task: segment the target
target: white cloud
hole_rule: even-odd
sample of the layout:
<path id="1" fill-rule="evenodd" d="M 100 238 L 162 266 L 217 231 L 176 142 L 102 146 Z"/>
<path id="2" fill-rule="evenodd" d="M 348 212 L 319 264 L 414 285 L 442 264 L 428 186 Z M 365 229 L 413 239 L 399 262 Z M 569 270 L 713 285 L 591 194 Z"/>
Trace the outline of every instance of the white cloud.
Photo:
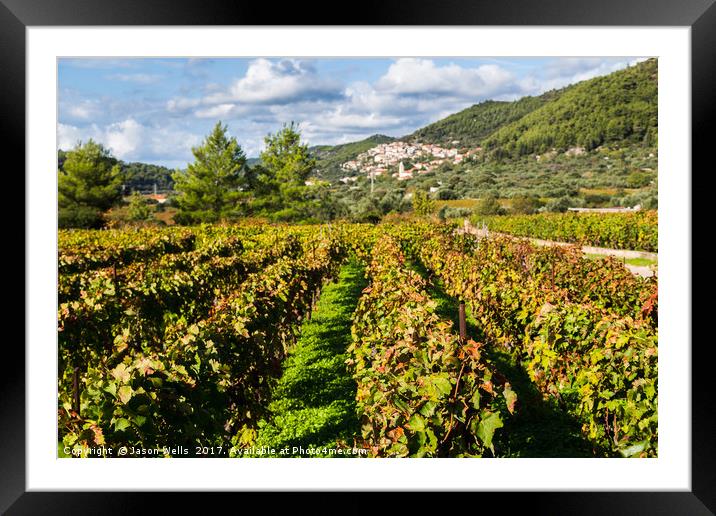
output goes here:
<path id="1" fill-rule="evenodd" d="M 95 101 L 88 100 L 84 100 L 77 103 L 69 105 L 65 107 L 65 113 L 71 118 L 77 120 L 89 120 L 95 117 L 99 114 L 99 107 Z"/>
<path id="2" fill-rule="evenodd" d="M 201 99 L 195 98 L 175 98 L 167 101 L 166 106 L 167 111 L 172 112 L 183 112 L 192 108 L 199 106 L 201 103 Z"/>
<path id="3" fill-rule="evenodd" d="M 195 115 L 199 118 L 212 118 L 216 119 L 225 118 L 233 114 L 237 111 L 235 104 L 229 103 L 220 104 L 206 108 L 195 111 Z"/>
<path id="4" fill-rule="evenodd" d="M 134 156 L 136 151 L 144 141 L 144 127 L 132 119 L 128 119 L 121 122 L 112 124 L 105 128 L 104 135 L 104 141 L 117 157 L 122 159 Z"/>
<path id="5" fill-rule="evenodd" d="M 339 128 L 360 131 L 368 128 L 383 129 L 395 136 L 402 136 L 421 126 L 468 107 L 478 102 L 519 88 L 512 74 L 499 65 L 489 64 L 470 68 L 452 64 L 439 66 L 431 59 L 403 58 L 395 61 L 381 77 L 372 84 L 360 81 L 349 85 L 344 92 L 346 100 L 327 117 L 322 117 L 321 122 Z M 404 130 L 403 134 L 398 133 L 399 128 Z"/>
<path id="6" fill-rule="evenodd" d="M 340 85 L 332 80 L 321 77 L 317 74 L 314 68 L 304 61 L 289 59 L 274 61 L 262 58 L 252 61 L 249 65 L 245 76 L 235 81 L 227 91 L 220 92 L 211 94 L 204 99 L 205 104 L 221 103 L 232 101 L 249 104 L 276 103 L 281 103 L 312 98 L 317 99 L 329 97 L 337 97 L 340 93 Z"/>
<path id="7" fill-rule="evenodd" d="M 132 118 L 102 127 L 95 124 L 83 127 L 79 127 L 62 123 L 58 124 L 58 136 L 57 140 L 58 148 L 68 150 L 76 146 L 78 142 L 85 142 L 91 139 L 103 144 L 110 149 L 115 157 L 122 159 L 128 159 L 136 155 L 140 147 L 146 144 L 144 127 Z"/>
<path id="8" fill-rule="evenodd" d="M 162 80 L 164 78 L 160 75 L 155 74 L 137 73 L 131 73 L 127 74 L 113 74 L 107 77 L 109 79 L 124 82 L 131 82 L 141 84 L 149 84 L 156 83 Z"/>
<path id="9" fill-rule="evenodd" d="M 523 93 L 536 95 L 552 89 L 558 89 L 582 81 L 609 74 L 642 61 L 647 58 L 611 58 L 587 57 L 585 58 L 561 58 L 553 60 L 536 73 L 522 78 L 518 82 Z"/>
<path id="10" fill-rule="evenodd" d="M 445 94 L 467 98 L 477 99 L 495 92 L 509 84 L 513 79 L 513 75 L 502 67 L 494 64 L 487 64 L 472 68 L 467 68 L 454 64 L 438 66 L 432 60 L 417 58 L 401 58 L 391 65 L 386 73 L 376 82 L 376 90 L 385 91 L 395 94 Z"/>
<path id="11" fill-rule="evenodd" d="M 261 58 L 250 62 L 245 75 L 233 81 L 230 86 L 222 88 L 209 82 L 204 89 L 210 92 L 203 97 L 179 97 L 171 99 L 166 103 L 166 109 L 173 113 L 185 113 L 191 111 L 199 118 L 208 118 L 220 116 L 233 116 L 247 111 L 236 108 L 251 106 L 276 106 L 299 102 L 323 102 L 327 100 L 336 100 L 342 96 L 342 85 L 333 79 L 321 77 L 310 64 L 304 61 L 289 59 L 274 61 Z"/>
<path id="12" fill-rule="evenodd" d="M 58 123 L 57 134 L 57 143 L 58 149 L 68 150 L 74 147 L 87 133 L 74 126 L 61 123 Z"/>
<path id="13" fill-rule="evenodd" d="M 384 116 L 378 113 L 367 113 L 363 114 L 349 113 L 340 108 L 333 112 L 321 117 L 316 121 L 312 121 L 311 124 L 315 125 L 317 121 L 327 128 L 342 129 L 349 129 L 353 130 L 358 129 L 370 129 L 377 130 L 394 127 L 399 125 L 404 122 L 400 117 L 388 116 Z"/>
<path id="14" fill-rule="evenodd" d="M 57 143 L 59 149 L 68 150 L 76 146 L 79 141 L 85 142 L 90 138 L 108 147 L 114 156 L 125 161 L 141 160 L 158 161 L 186 162 L 191 159 L 191 147 L 198 145 L 202 141 L 200 136 L 187 131 L 175 128 L 159 127 L 150 127 L 142 124 L 131 118 L 101 127 L 94 124 L 84 127 L 80 127 L 59 123 Z"/>

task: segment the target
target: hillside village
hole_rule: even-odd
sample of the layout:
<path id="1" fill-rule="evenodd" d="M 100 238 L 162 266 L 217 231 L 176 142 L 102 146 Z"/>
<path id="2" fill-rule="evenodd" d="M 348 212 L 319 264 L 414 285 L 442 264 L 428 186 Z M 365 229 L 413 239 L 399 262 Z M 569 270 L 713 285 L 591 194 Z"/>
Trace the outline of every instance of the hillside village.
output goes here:
<path id="1" fill-rule="evenodd" d="M 431 171 L 444 162 L 459 164 L 467 157 L 481 151 L 480 147 L 465 150 L 455 147 L 445 148 L 435 144 L 425 143 L 414 143 L 402 141 L 397 141 L 378 145 L 358 155 L 355 159 L 347 161 L 341 164 L 341 169 L 347 172 L 359 172 L 367 175 L 380 176 L 397 167 L 397 171 L 391 175 L 401 181 L 413 178 L 414 174 L 424 174 Z M 355 180 L 350 176 L 346 176 L 340 179 L 345 183 Z M 411 168 L 406 169 L 403 162 L 408 162 L 412 164 Z M 454 140 L 452 145 L 458 145 L 460 141 Z"/>

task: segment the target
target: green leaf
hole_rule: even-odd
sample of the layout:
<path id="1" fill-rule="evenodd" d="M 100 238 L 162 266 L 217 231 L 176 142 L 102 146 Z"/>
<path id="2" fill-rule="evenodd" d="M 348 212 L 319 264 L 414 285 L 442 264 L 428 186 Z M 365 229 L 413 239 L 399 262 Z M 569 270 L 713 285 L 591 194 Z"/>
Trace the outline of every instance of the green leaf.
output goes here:
<path id="1" fill-rule="evenodd" d="M 446 395 L 450 394 L 452 390 L 452 384 L 448 378 L 440 377 L 434 377 L 432 381 L 435 386 L 441 394 Z"/>
<path id="2" fill-rule="evenodd" d="M 413 414 L 407 424 L 408 428 L 415 432 L 423 432 L 425 429 L 425 422 L 424 418 L 420 415 L 416 413 L 417 414 Z"/>
<path id="3" fill-rule="evenodd" d="M 116 431 L 122 431 L 131 426 L 131 425 L 130 421 L 124 418 L 121 418 L 116 420 L 114 424 L 115 430 Z"/>
<path id="4" fill-rule="evenodd" d="M 477 430 L 477 437 L 483 442 L 486 447 L 491 448 L 492 446 L 492 440 L 496 429 L 504 426 L 502 421 L 498 413 L 494 413 L 487 411 L 483 411 L 481 414 L 481 418 Z"/>
<path id="5" fill-rule="evenodd" d="M 58 458 L 68 458 L 72 456 L 71 454 L 65 453 L 65 444 L 62 442 L 58 442 Z"/>
<path id="6" fill-rule="evenodd" d="M 480 396 L 479 389 L 476 388 L 471 399 L 471 405 L 472 405 L 474 409 L 479 409 L 480 405 Z"/>
<path id="7" fill-rule="evenodd" d="M 624 449 L 620 450 L 620 454 L 624 457 L 632 457 L 637 455 L 644 451 L 649 441 L 645 440 L 635 444 Z"/>
<path id="8" fill-rule="evenodd" d="M 115 367 L 112 371 L 112 376 L 120 382 L 123 383 L 127 383 L 130 377 L 130 373 L 127 369 L 127 365 L 121 363 Z"/>
<path id="9" fill-rule="evenodd" d="M 435 412 L 436 406 L 437 408 L 437 403 L 433 401 L 427 401 L 421 408 L 419 411 L 422 415 L 428 418 L 432 416 Z"/>
<path id="10" fill-rule="evenodd" d="M 124 404 L 127 404 L 133 395 L 133 391 L 131 386 L 123 386 L 119 388 L 118 393 L 119 400 Z"/>
<path id="11" fill-rule="evenodd" d="M 399 410 L 405 414 L 409 413 L 410 409 L 408 405 L 405 401 L 398 397 L 394 397 L 394 404 Z"/>
<path id="12" fill-rule="evenodd" d="M 150 377 L 149 380 L 154 388 L 161 388 L 163 384 L 163 380 L 161 378 L 155 377 Z"/>
<path id="13" fill-rule="evenodd" d="M 425 432 L 427 437 L 427 448 L 432 452 L 436 451 L 437 450 L 438 442 L 437 438 L 433 431 L 429 428 L 427 428 Z"/>
<path id="14" fill-rule="evenodd" d="M 108 393 L 114 396 L 118 395 L 117 394 L 117 386 L 115 382 L 109 382 L 105 388 L 104 390 Z"/>
<path id="15" fill-rule="evenodd" d="M 503 394 L 505 398 L 508 410 L 510 414 L 514 414 L 514 410 L 515 404 L 517 400 L 517 395 L 511 388 L 510 384 L 506 382 Z"/>

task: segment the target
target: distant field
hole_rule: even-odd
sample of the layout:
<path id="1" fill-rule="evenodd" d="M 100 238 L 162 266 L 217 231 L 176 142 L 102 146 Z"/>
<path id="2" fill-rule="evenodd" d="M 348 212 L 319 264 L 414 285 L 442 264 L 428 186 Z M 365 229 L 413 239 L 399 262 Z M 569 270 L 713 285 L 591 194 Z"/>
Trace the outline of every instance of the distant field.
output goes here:
<path id="1" fill-rule="evenodd" d="M 490 230 L 520 236 L 609 248 L 658 252 L 658 220 L 656 211 L 644 211 L 633 213 L 544 213 L 532 215 L 485 216 L 472 216 L 473 225 L 481 226 L 484 221 Z"/>
<path id="2" fill-rule="evenodd" d="M 620 189 L 616 188 L 581 188 L 579 192 L 583 195 L 607 195 L 612 196 L 617 194 L 620 190 L 628 194 L 632 194 L 640 191 L 643 189 L 633 188 L 624 188 Z"/>
<path id="3" fill-rule="evenodd" d="M 444 206 L 455 208 L 459 208 L 474 209 L 481 199 L 457 199 L 455 200 L 440 200 L 436 201 L 436 205 L 438 209 L 442 208 Z M 499 204 L 506 209 L 510 209 L 512 205 L 512 199 L 498 199 Z"/>
<path id="4" fill-rule="evenodd" d="M 444 206 L 456 208 L 466 208 L 473 209 L 479 201 L 479 199 L 457 199 L 455 200 L 440 200 L 436 201 L 436 205 L 438 209 Z"/>
<path id="5" fill-rule="evenodd" d="M 154 216 L 158 220 L 165 223 L 167 225 L 174 225 L 174 217 L 178 210 L 175 208 L 170 207 L 165 209 L 161 212 L 155 212 Z"/>

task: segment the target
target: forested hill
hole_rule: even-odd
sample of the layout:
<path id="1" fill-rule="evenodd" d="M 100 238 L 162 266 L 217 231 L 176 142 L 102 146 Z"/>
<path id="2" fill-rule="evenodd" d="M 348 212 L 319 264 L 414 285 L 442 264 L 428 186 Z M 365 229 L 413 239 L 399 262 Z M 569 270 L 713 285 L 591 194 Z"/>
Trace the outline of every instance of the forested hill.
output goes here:
<path id="1" fill-rule="evenodd" d="M 319 174 L 322 178 L 334 178 L 341 174 L 340 164 L 353 159 L 359 154 L 377 145 L 393 141 L 395 139 L 388 136 L 377 134 L 356 142 L 332 146 L 324 145 L 312 147 L 308 149 L 317 160 L 317 167 Z"/>
<path id="2" fill-rule="evenodd" d="M 173 189 L 174 183 L 172 176 L 174 170 L 163 166 L 137 162 L 126 163 L 120 161 L 120 166 L 123 174 L 126 188 L 130 190 L 136 190 L 144 192 L 152 191 L 155 184 L 158 191 L 164 191 Z"/>
<path id="3" fill-rule="evenodd" d="M 452 142 L 457 140 L 460 147 L 472 147 L 479 146 L 483 139 L 499 128 L 522 117 L 558 97 L 562 91 L 553 90 L 536 97 L 528 96 L 513 102 L 488 100 L 451 115 L 434 123 L 420 129 L 402 139 L 408 141 L 439 144 L 448 147 L 453 146 Z"/>
<path id="4" fill-rule="evenodd" d="M 627 145 L 643 143 L 648 146 L 657 146 L 657 82 L 658 68 L 656 59 L 651 59 L 612 74 L 581 82 L 563 89 L 557 97 L 519 119 L 502 127 L 483 141 L 484 147 L 497 155 L 518 156 L 544 152 L 552 148 L 563 151 L 576 145 L 591 150 L 603 144 L 622 143 Z"/>

